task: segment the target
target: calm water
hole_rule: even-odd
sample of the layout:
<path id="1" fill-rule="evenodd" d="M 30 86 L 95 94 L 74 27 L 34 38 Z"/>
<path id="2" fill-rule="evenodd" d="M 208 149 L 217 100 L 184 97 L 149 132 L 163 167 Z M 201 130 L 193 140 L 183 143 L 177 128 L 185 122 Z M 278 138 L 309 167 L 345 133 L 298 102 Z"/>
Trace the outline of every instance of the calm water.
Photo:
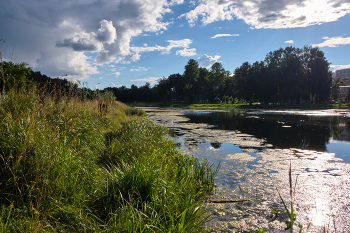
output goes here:
<path id="1" fill-rule="evenodd" d="M 290 195 L 288 172 L 290 166 L 292 167 L 293 197 L 294 208 L 297 214 L 297 220 L 305 229 L 309 226 L 308 232 L 319 232 L 323 230 L 331 232 L 350 232 L 350 121 L 349 112 L 336 112 L 332 110 L 322 111 L 187 111 L 176 109 L 146 109 L 149 118 L 157 123 L 168 127 L 172 138 L 182 143 L 181 151 L 207 160 L 215 165 L 220 163 L 221 167 L 215 182 L 217 186 L 216 192 L 212 198 L 219 199 L 234 199 L 247 198 L 251 201 L 241 203 L 205 204 L 205 208 L 209 209 L 216 218 L 208 224 L 208 228 L 225 232 L 254 231 L 260 228 L 266 228 L 267 232 L 284 232 L 286 214 L 276 189 L 278 189 L 289 206 L 291 200 Z M 283 216 L 274 221 L 270 221 L 271 209 L 278 209 Z"/>
<path id="2" fill-rule="evenodd" d="M 271 144 L 274 149 L 278 148 L 283 149 L 296 148 L 300 149 L 334 153 L 336 158 L 340 158 L 345 162 L 350 163 L 350 118 L 342 116 L 326 115 L 327 116 L 313 115 L 298 115 L 296 111 L 292 116 L 289 112 L 274 112 L 254 111 L 250 112 L 236 111 L 228 112 L 185 112 L 184 115 L 189 118 L 191 123 L 206 123 L 212 125 L 221 130 L 239 131 L 243 133 L 252 135 L 257 138 L 261 139 L 265 139 L 266 143 Z M 230 150 L 230 146 L 226 145 L 222 148 L 222 144 L 214 144 L 215 149 Z"/>

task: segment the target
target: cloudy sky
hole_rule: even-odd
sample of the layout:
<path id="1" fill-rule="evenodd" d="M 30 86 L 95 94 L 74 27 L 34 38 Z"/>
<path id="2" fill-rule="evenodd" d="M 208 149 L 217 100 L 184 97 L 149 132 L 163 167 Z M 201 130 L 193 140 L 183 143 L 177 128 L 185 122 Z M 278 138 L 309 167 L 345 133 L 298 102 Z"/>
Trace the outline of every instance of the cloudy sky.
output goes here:
<path id="1" fill-rule="evenodd" d="M 148 82 L 153 85 L 161 78 L 176 73 L 182 74 L 189 59 L 196 59 L 202 67 L 209 67 L 216 61 L 221 62 L 226 70 L 232 72 L 245 61 L 252 62 L 263 60 L 268 52 L 289 46 L 300 47 L 307 45 L 317 46 L 324 51 L 328 61 L 332 63 L 332 69 L 350 66 L 350 0 L 186 0 L 21 0 L 0 0 L 0 38 L 6 41 L 0 44 L 3 58 L 8 61 L 12 56 L 13 62 L 26 62 L 35 70 L 52 77 L 67 75 L 70 80 L 77 79 L 87 82 L 90 88 L 102 88 L 125 85 L 129 87 L 133 84 L 141 86 Z"/>

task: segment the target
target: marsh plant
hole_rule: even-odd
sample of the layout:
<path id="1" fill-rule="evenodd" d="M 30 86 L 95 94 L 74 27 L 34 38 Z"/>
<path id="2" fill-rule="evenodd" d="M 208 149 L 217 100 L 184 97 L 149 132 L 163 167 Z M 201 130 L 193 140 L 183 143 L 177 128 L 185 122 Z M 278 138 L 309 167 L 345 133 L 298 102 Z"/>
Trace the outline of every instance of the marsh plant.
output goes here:
<path id="1" fill-rule="evenodd" d="M 104 114 L 100 113 L 98 101 L 83 101 L 77 96 L 58 96 L 53 93 L 41 93 L 40 89 L 33 87 L 29 91 L 11 90 L 6 93 L 6 98 L 0 99 L 0 232 L 197 232 L 203 228 L 209 216 L 201 206 L 206 195 L 214 190 L 214 178 L 218 170 L 206 162 L 179 153 L 175 148 L 175 143 L 165 138 L 166 129 L 147 120 L 141 110 L 131 110 L 121 102 L 110 100 Z"/>
<path id="2" fill-rule="evenodd" d="M 290 204 L 290 208 L 289 209 L 285 201 L 282 197 L 278 189 L 276 187 L 276 189 L 281 200 L 283 204 L 284 209 L 289 217 L 285 220 L 286 227 L 285 230 L 289 230 L 292 233 L 293 233 L 294 224 L 296 223 L 296 215 L 294 211 L 293 202 L 293 193 L 295 193 L 295 188 L 297 184 L 297 177 L 295 181 L 294 187 L 294 191 L 293 192 L 292 175 L 292 171 L 291 164 L 290 162 L 289 173 L 288 171 L 289 184 L 289 188 L 290 200 L 291 200 Z M 275 221 L 279 216 L 279 214 L 278 209 L 272 209 L 270 217 L 271 217 L 271 221 Z M 304 229 L 301 223 L 299 223 L 298 222 L 299 232 L 303 232 Z M 312 223 L 309 223 L 306 230 L 308 230 L 311 224 Z M 280 217 L 283 218 L 282 215 L 281 213 Z"/>

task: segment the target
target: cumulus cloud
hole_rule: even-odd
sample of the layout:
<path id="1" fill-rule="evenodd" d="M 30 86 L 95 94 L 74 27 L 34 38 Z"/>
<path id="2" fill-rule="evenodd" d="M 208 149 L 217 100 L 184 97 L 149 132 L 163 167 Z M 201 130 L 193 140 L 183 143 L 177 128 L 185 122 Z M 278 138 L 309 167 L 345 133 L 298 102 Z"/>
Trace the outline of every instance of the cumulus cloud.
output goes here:
<path id="1" fill-rule="evenodd" d="M 117 34 L 116 29 L 113 25 L 113 22 L 111 21 L 103 20 L 99 23 L 101 24 L 101 28 L 97 31 L 96 35 L 96 39 L 101 42 L 104 43 L 110 44 L 114 42 L 117 38 Z"/>
<path id="2" fill-rule="evenodd" d="M 325 41 L 319 44 L 314 44 L 311 46 L 316 47 L 338 47 L 342 45 L 345 45 L 350 44 L 350 37 L 342 38 L 344 37 L 331 37 L 333 38 L 326 37 L 321 38 L 325 40 Z"/>
<path id="3" fill-rule="evenodd" d="M 202 1 L 198 1 L 198 5 L 195 8 L 195 9 L 183 14 L 178 17 L 180 18 L 185 17 L 188 21 L 190 25 L 190 26 L 194 26 L 197 21 L 198 21 L 201 16 L 201 19 L 202 23 L 206 25 L 207 24 L 218 21 L 227 20 L 232 20 L 234 15 L 234 4 L 233 2 L 229 2 L 224 4 L 221 4 L 222 0 L 200 0 Z"/>
<path id="4" fill-rule="evenodd" d="M 114 61 L 120 56 L 125 56 L 127 61 L 135 61 L 139 60 L 139 55 L 130 51 L 130 42 L 133 37 L 147 33 L 153 33 L 166 30 L 171 22 L 163 22 L 163 16 L 171 11 L 169 7 L 173 5 L 183 3 L 183 0 L 161 0 L 155 1 L 133 0 L 98 1 L 83 0 L 75 1 L 47 1 L 33 0 L 30 4 L 25 0 L 14 0 L 2 5 L 0 9 L 0 22 L 7 22 L 0 25 L 0 31 L 6 36 L 5 40 L 12 42 L 1 49 L 11 50 L 11 45 L 15 44 L 17 49 L 16 54 L 16 62 L 26 62 L 36 70 L 40 70 L 50 76 L 58 76 L 66 72 L 69 79 L 82 79 L 98 72 L 97 68 L 93 63 L 102 64 Z M 91 57 L 95 58 L 94 62 Z"/>
<path id="5" fill-rule="evenodd" d="M 183 57 L 192 56 L 196 55 L 196 50 L 195 48 L 189 49 L 185 48 L 181 50 L 177 50 L 176 53 L 176 55 L 185 56 Z"/>
<path id="6" fill-rule="evenodd" d="M 112 83 L 110 84 L 114 87 L 116 87 L 116 84 Z"/>
<path id="7" fill-rule="evenodd" d="M 221 37 L 226 37 L 239 36 L 239 34 L 216 34 L 215 36 L 211 37 L 211 39 Z"/>
<path id="8" fill-rule="evenodd" d="M 161 77 L 146 77 L 148 78 L 139 79 L 131 80 L 129 81 L 140 82 L 147 82 L 151 84 L 152 85 L 156 84 L 163 78 Z"/>
<path id="9" fill-rule="evenodd" d="M 103 50 L 103 43 L 112 44 L 117 38 L 116 30 L 111 21 L 103 20 L 100 23 L 101 27 L 96 33 L 94 32 L 86 33 L 78 27 L 77 28 L 80 32 L 76 33 L 72 36 L 61 41 L 56 41 L 56 47 L 69 47 L 76 51 L 83 51 L 94 52 Z"/>
<path id="10" fill-rule="evenodd" d="M 169 44 L 166 46 L 160 46 L 158 45 L 154 46 L 134 47 L 130 47 L 130 51 L 132 52 L 125 56 L 118 56 L 115 62 L 118 63 L 126 64 L 131 62 L 132 61 L 136 61 L 140 59 L 142 53 L 149 52 L 159 51 L 162 54 L 169 54 L 172 49 L 175 48 L 182 48 L 187 49 L 190 45 L 193 41 L 189 39 L 183 39 L 181 40 L 166 40 Z M 195 49 L 188 49 L 189 50 L 185 50 L 182 52 L 178 52 L 175 54 L 184 54 L 195 53 Z M 185 52 L 188 51 L 187 53 Z"/>
<path id="11" fill-rule="evenodd" d="M 144 67 L 137 67 L 139 68 L 131 69 L 130 70 L 131 72 L 136 71 L 147 71 L 148 69 Z"/>
<path id="12" fill-rule="evenodd" d="M 181 40 L 167 40 L 168 43 L 170 43 L 166 46 L 153 46 L 147 47 L 149 46 L 139 47 L 131 47 L 130 50 L 138 54 L 143 52 L 147 52 L 160 51 L 162 55 L 163 54 L 169 54 L 172 48 L 188 48 L 189 46 L 192 42 L 192 40 L 188 39 L 183 39 Z"/>
<path id="13" fill-rule="evenodd" d="M 190 26 L 194 26 L 199 20 L 205 25 L 213 22 L 225 20 L 241 19 L 254 28 L 286 28 L 303 27 L 335 21 L 344 16 L 345 14 L 350 13 L 350 2 L 346 0 L 283 0 L 279 1 L 273 0 L 258 1 L 248 0 L 198 0 L 196 7 L 192 10 L 181 15 L 180 18 L 185 17 L 190 25 Z"/>
<path id="14" fill-rule="evenodd" d="M 117 72 L 113 73 L 114 76 L 117 77 L 120 75 L 120 72 Z"/>
<path id="15" fill-rule="evenodd" d="M 331 63 L 330 68 L 331 70 L 336 71 L 334 70 L 346 69 L 350 68 L 350 64 L 348 65 L 332 65 Z"/>
<path id="16" fill-rule="evenodd" d="M 222 56 L 216 55 L 214 57 L 204 54 L 198 58 L 197 57 L 198 64 L 199 62 L 199 67 L 203 67 L 209 69 L 214 63 L 218 61 L 218 59 Z"/>
<path id="17" fill-rule="evenodd" d="M 288 40 L 286 41 L 285 42 L 285 43 L 290 44 L 294 44 L 294 41 L 292 40 Z"/>

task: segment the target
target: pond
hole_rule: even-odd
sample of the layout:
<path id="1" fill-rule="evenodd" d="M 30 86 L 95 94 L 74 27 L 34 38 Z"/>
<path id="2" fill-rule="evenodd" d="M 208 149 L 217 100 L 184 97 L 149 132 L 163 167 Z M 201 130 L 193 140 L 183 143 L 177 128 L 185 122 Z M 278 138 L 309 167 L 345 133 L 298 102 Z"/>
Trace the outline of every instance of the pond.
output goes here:
<path id="1" fill-rule="evenodd" d="M 149 119 L 170 129 L 170 137 L 181 142 L 181 151 L 199 158 L 208 160 L 214 166 L 220 165 L 220 169 L 215 181 L 217 188 L 210 199 L 223 200 L 243 200 L 239 202 L 221 203 L 205 203 L 204 207 L 210 210 L 214 219 L 208 223 L 208 230 L 227 232 L 254 231 L 258 229 L 265 228 L 267 232 L 285 232 L 287 215 L 278 193 L 278 191 L 290 210 L 291 199 L 297 216 L 294 228 L 299 229 L 298 224 L 309 232 L 319 232 L 323 230 L 330 232 L 350 232 L 350 113 L 346 111 L 325 110 L 315 111 L 278 110 L 230 111 L 214 111 L 146 108 Z M 280 212 L 276 220 L 272 221 L 271 212 L 274 208 Z M 292 180 L 292 200 L 290 194 L 289 168 Z"/>

